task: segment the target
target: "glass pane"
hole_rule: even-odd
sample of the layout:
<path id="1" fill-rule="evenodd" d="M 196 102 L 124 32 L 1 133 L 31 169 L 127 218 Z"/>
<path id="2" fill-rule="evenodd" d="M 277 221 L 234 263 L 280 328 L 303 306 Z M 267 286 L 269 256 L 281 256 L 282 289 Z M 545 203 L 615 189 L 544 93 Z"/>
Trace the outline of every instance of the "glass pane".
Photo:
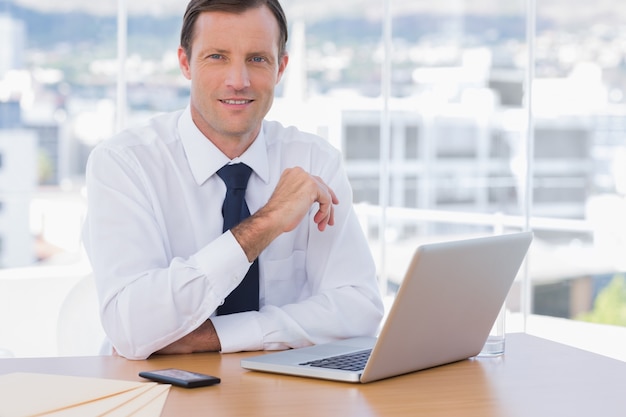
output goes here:
<path id="1" fill-rule="evenodd" d="M 142 123 L 156 113 L 182 109 L 187 105 L 189 96 L 188 82 L 182 75 L 178 65 L 177 50 L 179 44 L 182 19 L 187 2 L 162 1 L 151 2 L 151 8 L 148 13 L 130 0 L 128 4 L 127 35 L 125 74 L 127 100 L 126 119 L 124 125 L 128 126 Z"/>
<path id="2" fill-rule="evenodd" d="M 535 313 L 560 318 L 568 318 L 626 326 L 626 290 L 624 286 L 626 227 L 624 219 L 626 190 L 623 183 L 626 176 L 626 131 L 623 58 L 625 53 L 622 21 L 612 12 L 620 8 L 615 2 L 599 5 L 576 0 L 568 3 L 568 8 L 577 13 L 557 13 L 559 1 L 537 1 L 538 25 L 536 40 L 536 76 L 533 92 L 535 131 L 533 210 L 535 216 L 571 220 L 565 223 L 547 220 L 535 231 L 542 244 L 541 253 L 534 258 L 532 308 Z"/>
<path id="3" fill-rule="evenodd" d="M 61 7 L 48 1 L 36 0 L 28 2 L 6 1 L 0 3 L 0 264 L 0 355 L 29 356 L 57 355 L 57 321 L 68 293 L 90 271 L 80 246 L 80 233 L 85 210 L 83 179 L 87 155 L 94 144 L 112 134 L 113 130 L 116 71 L 116 16 L 90 13 L 74 8 Z M 73 325 L 77 325 L 82 318 L 74 317 Z M 84 335 L 88 340 L 92 333 L 88 332 Z"/>

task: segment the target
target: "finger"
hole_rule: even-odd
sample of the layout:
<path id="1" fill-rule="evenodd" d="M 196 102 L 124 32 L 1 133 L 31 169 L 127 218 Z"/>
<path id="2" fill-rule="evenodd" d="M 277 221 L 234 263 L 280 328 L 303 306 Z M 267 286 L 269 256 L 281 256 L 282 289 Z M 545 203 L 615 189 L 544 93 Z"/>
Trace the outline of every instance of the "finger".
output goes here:
<path id="1" fill-rule="evenodd" d="M 339 201 L 333 190 L 330 188 L 328 188 L 329 193 L 330 192 L 332 200 L 331 200 L 333 204 L 339 204 Z"/>
<path id="2" fill-rule="evenodd" d="M 330 214 L 328 222 L 328 225 L 333 226 L 334 226 L 335 222 L 334 221 L 334 206 L 331 206 L 330 209 Z"/>
<path id="3" fill-rule="evenodd" d="M 332 197 L 328 199 L 320 199 L 319 204 L 319 208 L 314 218 L 315 223 L 318 225 L 318 230 L 323 231 L 327 225 L 334 225 L 334 210 L 333 201 Z M 336 201 L 336 197 L 334 200 Z"/>
<path id="4" fill-rule="evenodd" d="M 320 204 L 317 212 L 314 217 L 314 221 L 317 225 L 319 230 L 323 231 L 328 223 L 330 214 L 329 215 L 330 211 L 328 208 L 324 207 L 324 205 Z"/>
<path id="5" fill-rule="evenodd" d="M 330 206 L 329 214 L 325 217 L 318 224 L 318 230 L 323 231 L 326 229 L 326 226 L 334 226 L 334 207 Z"/>
<path id="6" fill-rule="evenodd" d="M 313 178 L 315 179 L 318 184 L 319 187 L 326 191 L 330 194 L 332 203 L 334 204 L 338 204 L 339 202 L 337 197 L 335 193 L 332 188 L 327 185 L 326 184 L 319 176 L 314 176 Z"/>

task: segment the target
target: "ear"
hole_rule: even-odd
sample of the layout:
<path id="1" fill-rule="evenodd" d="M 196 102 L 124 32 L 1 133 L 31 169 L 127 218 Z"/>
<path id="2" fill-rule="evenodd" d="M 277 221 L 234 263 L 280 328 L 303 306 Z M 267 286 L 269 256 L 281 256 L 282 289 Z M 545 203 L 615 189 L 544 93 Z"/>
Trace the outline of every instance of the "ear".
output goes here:
<path id="1" fill-rule="evenodd" d="M 289 59 L 287 52 L 285 52 L 279 63 L 278 71 L 276 84 L 278 84 L 282 78 L 283 75 L 288 63 Z"/>
<path id="2" fill-rule="evenodd" d="M 178 49 L 178 54 L 179 66 L 183 75 L 189 80 L 191 80 L 191 72 L 189 62 L 189 58 L 182 47 L 180 45 Z"/>

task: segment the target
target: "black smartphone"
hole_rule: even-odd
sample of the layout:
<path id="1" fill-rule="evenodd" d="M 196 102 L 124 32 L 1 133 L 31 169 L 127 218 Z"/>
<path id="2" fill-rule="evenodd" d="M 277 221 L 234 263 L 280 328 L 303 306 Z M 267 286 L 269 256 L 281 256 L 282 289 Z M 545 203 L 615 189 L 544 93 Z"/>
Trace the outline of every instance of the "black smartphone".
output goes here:
<path id="1" fill-rule="evenodd" d="M 213 385 L 221 382 L 220 378 L 205 374 L 173 368 L 165 369 L 139 372 L 138 376 L 158 382 L 170 384 L 181 387 L 192 388 Z"/>

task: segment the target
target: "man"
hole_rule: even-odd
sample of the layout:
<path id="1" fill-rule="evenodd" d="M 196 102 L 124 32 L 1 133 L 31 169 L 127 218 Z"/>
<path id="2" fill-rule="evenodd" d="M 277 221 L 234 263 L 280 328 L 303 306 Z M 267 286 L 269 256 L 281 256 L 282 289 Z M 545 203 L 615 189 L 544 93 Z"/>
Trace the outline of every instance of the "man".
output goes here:
<path id="1" fill-rule="evenodd" d="M 185 13 L 178 56 L 182 73 L 191 83 L 190 105 L 183 111 L 157 116 L 147 125 L 121 133 L 97 146 L 90 156 L 87 168 L 88 212 L 84 229 L 85 248 L 92 264 L 99 296 L 102 324 L 117 353 L 131 359 L 143 359 L 154 353 L 228 352 L 299 347 L 345 337 L 375 334 L 383 311 L 375 276 L 375 266 L 351 204 L 351 191 L 339 152 L 322 139 L 264 119 L 273 101 L 274 89 L 287 67 L 287 24 L 278 0 L 191 0 Z M 252 215 L 234 226 L 226 226 L 229 181 L 221 178 L 222 166 L 250 166 L 244 204 Z M 256 286 L 251 298 L 256 307 L 219 312 L 250 281 Z"/>

